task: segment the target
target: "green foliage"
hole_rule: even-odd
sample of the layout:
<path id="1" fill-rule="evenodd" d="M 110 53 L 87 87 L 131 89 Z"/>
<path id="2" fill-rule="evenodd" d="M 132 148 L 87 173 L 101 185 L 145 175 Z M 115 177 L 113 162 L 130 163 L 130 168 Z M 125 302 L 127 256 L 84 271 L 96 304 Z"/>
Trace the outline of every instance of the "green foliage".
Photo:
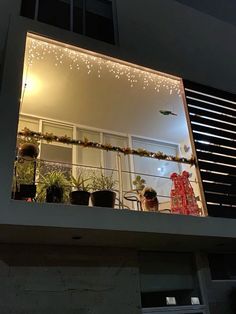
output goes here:
<path id="1" fill-rule="evenodd" d="M 48 172 L 45 176 L 41 175 L 40 181 L 40 183 L 42 178 L 42 183 L 45 189 L 46 188 L 53 186 L 61 187 L 63 188 L 69 185 L 69 183 L 65 176 L 65 174 L 61 171 L 50 171 L 52 172 Z"/>
<path id="2" fill-rule="evenodd" d="M 54 186 L 60 188 L 62 188 L 63 192 L 63 201 L 66 202 L 69 200 L 69 194 L 71 189 L 70 187 L 70 183 L 66 178 L 65 174 L 61 171 L 54 171 L 56 170 L 48 172 L 44 177 L 41 173 L 40 176 L 39 182 L 37 188 L 37 201 L 42 202 L 45 200 L 46 192 L 47 188 Z"/>
<path id="3" fill-rule="evenodd" d="M 34 162 L 30 161 L 26 161 L 22 162 L 16 162 L 15 166 L 16 168 L 16 180 L 17 184 L 33 184 L 34 182 Z"/>
<path id="4" fill-rule="evenodd" d="M 147 182 L 143 179 L 142 179 L 140 175 L 137 175 L 134 181 L 133 182 L 134 187 L 135 185 L 136 190 L 140 191 L 144 189 L 145 187 L 145 183 Z"/>
<path id="5" fill-rule="evenodd" d="M 90 177 L 82 170 L 80 170 L 77 175 L 77 177 L 71 176 L 71 182 L 72 186 L 76 188 L 79 191 L 89 191 L 90 187 L 89 180 L 90 182 Z"/>
<path id="6" fill-rule="evenodd" d="M 91 177 L 91 188 L 93 191 L 104 190 L 114 190 L 117 184 L 117 179 L 116 181 L 113 177 L 113 173 L 112 173 L 109 175 L 105 175 L 102 170 L 98 173 L 95 170 L 93 173 Z"/>

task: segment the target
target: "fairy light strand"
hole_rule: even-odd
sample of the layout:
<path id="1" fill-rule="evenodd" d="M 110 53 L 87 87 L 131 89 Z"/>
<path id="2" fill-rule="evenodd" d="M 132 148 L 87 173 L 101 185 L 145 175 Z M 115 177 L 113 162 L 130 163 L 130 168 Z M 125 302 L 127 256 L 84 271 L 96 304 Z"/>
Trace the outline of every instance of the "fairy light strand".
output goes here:
<path id="1" fill-rule="evenodd" d="M 86 68 L 88 75 L 95 73 L 99 79 L 103 76 L 104 72 L 108 70 L 116 80 L 118 80 L 124 77 L 132 89 L 139 84 L 141 84 L 143 90 L 152 89 L 159 93 L 161 88 L 168 91 L 170 95 L 173 94 L 181 95 L 180 85 L 180 81 L 160 75 L 156 73 L 150 72 L 124 64 L 112 61 L 108 59 L 78 51 L 65 47 L 59 46 L 36 39 L 28 38 L 28 55 L 27 60 L 29 67 L 41 60 L 43 60 L 50 56 L 54 56 L 54 63 L 55 67 L 59 67 L 65 65 L 71 70 L 80 70 L 82 66 Z"/>

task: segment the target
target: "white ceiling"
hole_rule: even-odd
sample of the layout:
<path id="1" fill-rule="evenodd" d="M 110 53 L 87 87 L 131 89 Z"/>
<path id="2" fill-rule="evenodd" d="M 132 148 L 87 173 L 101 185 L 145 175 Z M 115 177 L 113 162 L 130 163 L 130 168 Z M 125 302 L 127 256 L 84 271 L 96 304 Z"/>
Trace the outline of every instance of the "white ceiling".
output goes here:
<path id="1" fill-rule="evenodd" d="M 54 46 L 28 38 L 26 49 L 24 76 L 27 84 L 22 97 L 21 112 L 77 124 L 119 132 L 126 134 L 132 134 L 175 143 L 179 143 L 185 140 L 188 136 L 187 126 L 182 99 L 178 93 L 180 86 L 179 80 L 174 81 L 156 74 L 146 72 L 130 67 L 120 65 L 111 61 L 99 59 L 92 60 L 91 56 L 87 60 L 84 55 L 76 60 L 76 53 L 71 58 L 72 52 L 58 46 Z M 159 110 L 168 110 L 174 112 L 177 116 L 171 115 L 167 116 L 160 114 Z M 130 83 L 128 75 L 135 75 L 136 82 Z M 152 81 L 159 81 L 159 93 L 154 87 L 158 85 Z M 33 64 L 28 66 L 29 60 L 33 60 Z M 118 70 L 120 78 L 115 77 Z M 126 73 L 122 76 L 122 71 Z"/>

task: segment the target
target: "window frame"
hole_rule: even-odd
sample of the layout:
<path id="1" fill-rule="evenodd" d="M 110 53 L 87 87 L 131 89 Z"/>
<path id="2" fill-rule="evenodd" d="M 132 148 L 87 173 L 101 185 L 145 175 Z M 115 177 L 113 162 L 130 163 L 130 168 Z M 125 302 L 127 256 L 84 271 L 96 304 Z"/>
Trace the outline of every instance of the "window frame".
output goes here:
<path id="1" fill-rule="evenodd" d="M 65 29 L 65 30 L 78 34 L 94 39 L 94 38 L 87 35 L 86 32 L 86 1 L 88 0 L 82 0 L 83 6 L 82 28 L 83 29 L 81 33 L 73 31 L 74 13 L 74 0 L 70 0 L 70 18 L 69 29 Z M 108 42 L 100 39 L 95 39 L 111 45 L 119 45 L 118 26 L 117 9 L 116 0 L 105 0 L 112 3 L 112 17 L 114 34 L 114 44 Z M 40 22 L 38 19 L 39 7 L 39 1 L 41 0 L 36 0 L 35 5 L 35 12 L 33 20 Z M 52 25 L 52 26 L 60 28 L 62 27 L 60 27 Z M 50 25 L 52 24 L 49 24 L 45 23 L 45 24 Z"/>

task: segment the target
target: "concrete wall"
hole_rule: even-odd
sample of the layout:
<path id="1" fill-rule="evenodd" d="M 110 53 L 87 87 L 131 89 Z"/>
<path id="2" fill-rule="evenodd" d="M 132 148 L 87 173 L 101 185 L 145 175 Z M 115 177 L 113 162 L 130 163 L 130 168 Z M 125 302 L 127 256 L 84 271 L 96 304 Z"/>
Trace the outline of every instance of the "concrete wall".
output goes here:
<path id="1" fill-rule="evenodd" d="M 133 251 L 96 248 L 85 248 L 49 246 L 13 246 L 1 245 L 0 262 L 0 279 L 1 283 L 0 302 L 0 314 L 73 314 L 77 313 L 82 314 L 129 314 L 141 314 L 138 270 L 136 262 L 136 255 Z"/>
<path id="2" fill-rule="evenodd" d="M 208 300 L 209 304 L 210 313 L 215 314 L 220 314 L 224 313 L 231 314 L 235 314 L 236 310 L 236 284 L 235 280 L 211 280 L 211 274 L 208 262 L 207 255 L 202 254 L 202 274 L 204 282 L 205 290 Z"/>
<path id="3" fill-rule="evenodd" d="M 124 59 L 154 68 L 158 70 L 173 74 L 201 83 L 221 89 L 236 92 L 235 85 L 235 78 L 236 62 L 235 58 L 236 48 L 235 37 L 236 39 L 236 28 L 232 21 L 232 0 L 221 1 L 220 5 L 224 4 L 224 10 L 219 11 L 219 6 L 210 7 L 204 4 L 202 9 L 195 4 L 187 1 L 163 0 L 149 0 L 148 3 L 143 0 L 116 0 L 120 52 L 120 56 Z M 2 0 L 0 4 L 0 52 L 3 51 L 4 44 L 11 15 L 15 16 L 19 15 L 20 6 L 21 0 Z M 97 41 L 92 40 L 94 49 L 97 50 Z M 88 38 L 85 42 L 92 42 Z M 111 54 L 115 54 L 116 48 Z M 214 16 L 212 16 L 206 13 L 210 13 Z"/>

